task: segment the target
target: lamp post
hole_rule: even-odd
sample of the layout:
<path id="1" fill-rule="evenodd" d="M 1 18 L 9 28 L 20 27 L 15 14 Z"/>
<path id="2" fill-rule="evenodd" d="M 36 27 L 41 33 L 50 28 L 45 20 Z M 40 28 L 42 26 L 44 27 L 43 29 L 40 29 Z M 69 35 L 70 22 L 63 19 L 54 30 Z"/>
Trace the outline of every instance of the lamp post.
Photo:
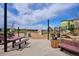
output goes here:
<path id="1" fill-rule="evenodd" d="M 49 39 L 49 19 L 48 21 L 48 41 Z"/>
<path id="2" fill-rule="evenodd" d="M 61 29 L 59 25 L 59 27 L 59 38 L 60 36 Z"/>
<path id="3" fill-rule="evenodd" d="M 7 3 L 4 3 L 4 52 L 7 52 Z"/>
<path id="4" fill-rule="evenodd" d="M 19 26 L 18 28 L 18 38 L 19 36 Z"/>

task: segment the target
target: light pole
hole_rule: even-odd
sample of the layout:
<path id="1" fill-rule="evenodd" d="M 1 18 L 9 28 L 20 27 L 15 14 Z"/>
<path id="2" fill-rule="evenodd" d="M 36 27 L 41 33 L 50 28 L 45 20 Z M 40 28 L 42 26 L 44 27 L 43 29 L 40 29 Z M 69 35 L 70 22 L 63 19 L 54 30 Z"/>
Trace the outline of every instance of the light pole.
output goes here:
<path id="1" fill-rule="evenodd" d="M 18 28 L 18 38 L 19 36 L 19 26 Z"/>
<path id="2" fill-rule="evenodd" d="M 48 21 L 48 41 L 49 39 L 49 19 Z"/>
<path id="3" fill-rule="evenodd" d="M 4 52 L 7 52 L 7 3 L 4 3 Z"/>
<path id="4" fill-rule="evenodd" d="M 59 25 L 59 27 L 59 38 L 60 36 L 61 29 Z"/>

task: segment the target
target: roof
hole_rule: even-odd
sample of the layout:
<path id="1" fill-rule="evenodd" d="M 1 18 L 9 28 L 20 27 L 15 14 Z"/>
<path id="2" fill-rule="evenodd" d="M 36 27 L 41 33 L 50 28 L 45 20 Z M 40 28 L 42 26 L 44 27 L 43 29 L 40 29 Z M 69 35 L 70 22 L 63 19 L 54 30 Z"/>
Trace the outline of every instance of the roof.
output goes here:
<path id="1" fill-rule="evenodd" d="M 69 19 L 63 20 L 60 22 L 67 21 L 72 21 L 79 20 L 79 18 L 75 18 L 73 19 Z"/>

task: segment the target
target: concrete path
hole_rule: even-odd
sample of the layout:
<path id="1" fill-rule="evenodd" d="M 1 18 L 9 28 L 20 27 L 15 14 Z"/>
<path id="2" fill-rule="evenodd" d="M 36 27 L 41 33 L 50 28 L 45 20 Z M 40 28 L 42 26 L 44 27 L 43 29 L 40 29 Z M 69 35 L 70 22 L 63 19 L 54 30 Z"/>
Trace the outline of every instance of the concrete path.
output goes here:
<path id="1" fill-rule="evenodd" d="M 18 47 L 14 48 L 16 49 L 11 48 L 11 45 L 10 47 L 11 43 L 9 46 L 8 44 L 9 48 L 8 49 L 9 51 L 5 53 L 3 51 L 3 46 L 0 46 L 0 55 L 4 56 L 2 55 L 9 56 L 69 56 L 71 54 L 64 52 L 60 51 L 60 48 L 51 48 L 50 43 L 50 41 L 48 40 L 35 40 L 31 39 L 27 42 L 29 42 L 28 45 L 24 45 L 23 43 L 22 47 L 23 48 L 18 50 Z"/>

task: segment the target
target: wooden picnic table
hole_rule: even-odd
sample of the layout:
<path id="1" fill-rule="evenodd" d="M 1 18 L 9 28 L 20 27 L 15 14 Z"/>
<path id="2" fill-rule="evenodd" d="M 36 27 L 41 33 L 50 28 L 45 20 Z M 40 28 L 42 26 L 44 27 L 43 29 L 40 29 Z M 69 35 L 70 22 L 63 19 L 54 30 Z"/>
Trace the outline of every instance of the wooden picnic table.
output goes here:
<path id="1" fill-rule="evenodd" d="M 18 37 L 12 36 L 14 37 L 7 38 L 7 42 L 12 42 L 12 46 L 14 49 L 16 41 L 19 40 L 21 43 L 21 39 L 25 37 Z M 4 37 L 1 37 L 0 40 L 4 41 Z"/>
<path id="2" fill-rule="evenodd" d="M 16 41 L 19 40 L 21 43 L 21 39 L 25 37 L 13 37 L 11 38 L 7 38 L 7 41 L 12 42 L 12 46 L 14 49 Z"/>
<path id="3" fill-rule="evenodd" d="M 14 49 L 15 45 L 17 45 L 15 46 L 19 45 L 19 50 L 21 47 L 22 42 L 23 43 L 27 44 L 26 43 L 27 40 L 28 42 L 29 38 L 23 37 L 17 37 L 13 35 L 14 36 L 7 35 L 7 43 L 12 42 L 12 46 Z M 0 41 L 4 41 L 4 35 L 0 35 Z"/>

